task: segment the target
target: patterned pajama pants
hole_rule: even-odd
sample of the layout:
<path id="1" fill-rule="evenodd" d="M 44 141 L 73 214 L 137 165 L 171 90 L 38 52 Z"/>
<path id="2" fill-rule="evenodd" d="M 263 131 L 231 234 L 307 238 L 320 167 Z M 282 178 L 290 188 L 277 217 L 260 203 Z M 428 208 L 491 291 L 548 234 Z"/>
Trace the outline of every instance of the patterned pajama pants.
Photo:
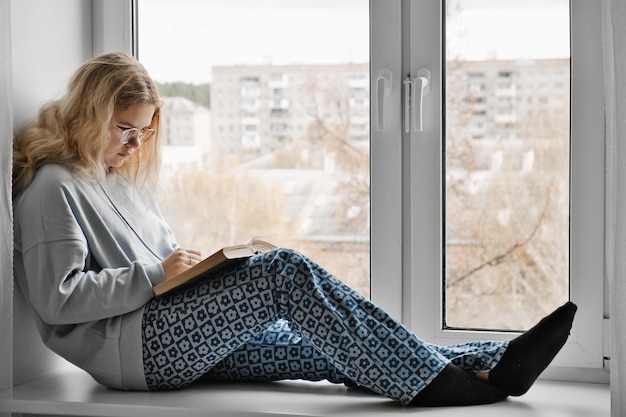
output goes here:
<path id="1" fill-rule="evenodd" d="M 328 380 L 332 382 L 362 386 L 406 405 L 450 362 L 474 372 L 493 369 L 502 356 L 509 342 L 478 342 L 449 346 L 438 346 L 424 342 L 381 309 L 346 285 L 308 258 L 290 249 L 276 249 L 253 257 L 206 280 L 163 297 L 154 299 L 146 305 L 142 323 L 144 372 L 150 390 L 181 388 L 199 379 L 265 381 L 285 379 Z"/>

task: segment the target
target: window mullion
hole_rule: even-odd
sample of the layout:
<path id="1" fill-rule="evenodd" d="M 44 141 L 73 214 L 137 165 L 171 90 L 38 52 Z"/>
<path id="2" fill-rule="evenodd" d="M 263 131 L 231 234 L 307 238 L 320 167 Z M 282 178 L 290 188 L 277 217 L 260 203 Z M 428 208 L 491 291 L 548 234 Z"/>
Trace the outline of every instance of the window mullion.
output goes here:
<path id="1" fill-rule="evenodd" d="M 402 82 L 401 67 L 401 0 L 371 0 L 370 5 L 370 54 L 371 70 L 370 76 L 371 88 L 370 108 L 371 114 L 371 227 L 371 299 L 397 318 L 402 319 L 402 306 L 399 301 L 402 297 L 402 241 L 401 202 L 402 196 L 401 157 L 401 86 Z M 384 90 L 384 82 L 389 82 L 388 96 Z M 383 88 L 379 98 L 378 89 L 379 85 Z M 379 116 L 383 118 L 382 125 L 378 123 Z"/>
<path id="2" fill-rule="evenodd" d="M 136 10 L 136 1 L 132 0 L 92 0 L 93 48 L 94 55 L 109 52 L 122 51 L 131 54 L 136 54 L 136 48 L 137 40 L 133 32 L 136 27 L 136 22 L 134 16 L 134 10 Z"/>
<path id="3" fill-rule="evenodd" d="M 403 210 L 405 255 L 404 260 L 404 293 L 405 315 L 407 324 L 422 337 L 433 341 L 437 334 L 441 316 L 441 250 L 442 246 L 441 229 L 441 204 L 440 191 L 441 187 L 442 101 L 442 8 L 438 0 L 405 3 L 405 15 L 410 17 L 405 45 L 407 52 L 408 76 L 412 79 L 424 68 L 430 72 L 430 92 L 423 100 L 423 131 L 404 132 L 404 201 Z"/>

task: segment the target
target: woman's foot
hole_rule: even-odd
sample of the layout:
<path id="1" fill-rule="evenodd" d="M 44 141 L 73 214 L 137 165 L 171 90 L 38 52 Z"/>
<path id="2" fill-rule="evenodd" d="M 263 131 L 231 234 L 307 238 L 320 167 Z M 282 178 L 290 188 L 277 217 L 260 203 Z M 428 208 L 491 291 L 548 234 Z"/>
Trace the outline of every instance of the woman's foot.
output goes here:
<path id="1" fill-rule="evenodd" d="M 567 340 L 577 308 L 575 304 L 568 302 L 543 319 L 531 329 L 511 341 L 502 358 L 494 368 L 488 373 L 488 381 L 504 390 L 508 395 L 519 396 L 527 392 L 538 377 L 556 356 Z"/>
<path id="2" fill-rule="evenodd" d="M 488 404 L 500 401 L 504 399 L 508 396 L 505 391 L 494 385 L 478 378 L 472 373 L 456 366 L 452 364 L 448 364 L 440 373 L 436 378 L 414 397 L 410 404 L 412 406 L 424 407 L 457 406 Z"/>

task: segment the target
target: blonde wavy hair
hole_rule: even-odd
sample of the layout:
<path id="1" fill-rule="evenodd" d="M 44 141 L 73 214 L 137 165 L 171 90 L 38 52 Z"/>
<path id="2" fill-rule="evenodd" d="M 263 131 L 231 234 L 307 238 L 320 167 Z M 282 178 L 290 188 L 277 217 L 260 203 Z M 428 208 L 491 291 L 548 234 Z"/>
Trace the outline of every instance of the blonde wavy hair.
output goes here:
<path id="1" fill-rule="evenodd" d="M 108 53 L 90 59 L 78 69 L 69 83 L 65 95 L 42 106 L 36 118 L 27 124 L 16 134 L 13 151 L 13 195 L 17 194 L 30 184 L 38 168 L 45 164 L 52 163 L 62 164 L 75 174 L 88 178 L 102 179 L 108 170 L 104 163 L 104 152 L 111 140 L 110 127 L 114 111 L 126 109 L 134 104 L 151 104 L 157 107 L 150 126 L 156 130 L 155 135 L 147 141 L 116 171 L 134 181 L 142 181 L 153 185 L 157 182 L 159 161 L 158 146 L 158 131 L 161 102 L 156 85 L 143 66 L 132 56 L 122 53 Z"/>

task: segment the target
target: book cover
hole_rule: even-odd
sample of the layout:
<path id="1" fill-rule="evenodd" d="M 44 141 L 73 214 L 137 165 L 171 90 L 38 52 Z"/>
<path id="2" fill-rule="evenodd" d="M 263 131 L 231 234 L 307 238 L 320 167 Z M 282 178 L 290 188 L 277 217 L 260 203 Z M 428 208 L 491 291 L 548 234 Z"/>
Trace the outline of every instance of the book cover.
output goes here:
<path id="1" fill-rule="evenodd" d="M 197 264 L 181 273 L 154 286 L 153 290 L 156 296 L 160 296 L 180 287 L 188 284 L 197 279 L 203 279 L 234 263 L 248 258 L 276 247 L 276 246 L 266 241 L 259 238 L 252 238 L 247 242 L 242 244 L 224 247 L 205 258 Z"/>

